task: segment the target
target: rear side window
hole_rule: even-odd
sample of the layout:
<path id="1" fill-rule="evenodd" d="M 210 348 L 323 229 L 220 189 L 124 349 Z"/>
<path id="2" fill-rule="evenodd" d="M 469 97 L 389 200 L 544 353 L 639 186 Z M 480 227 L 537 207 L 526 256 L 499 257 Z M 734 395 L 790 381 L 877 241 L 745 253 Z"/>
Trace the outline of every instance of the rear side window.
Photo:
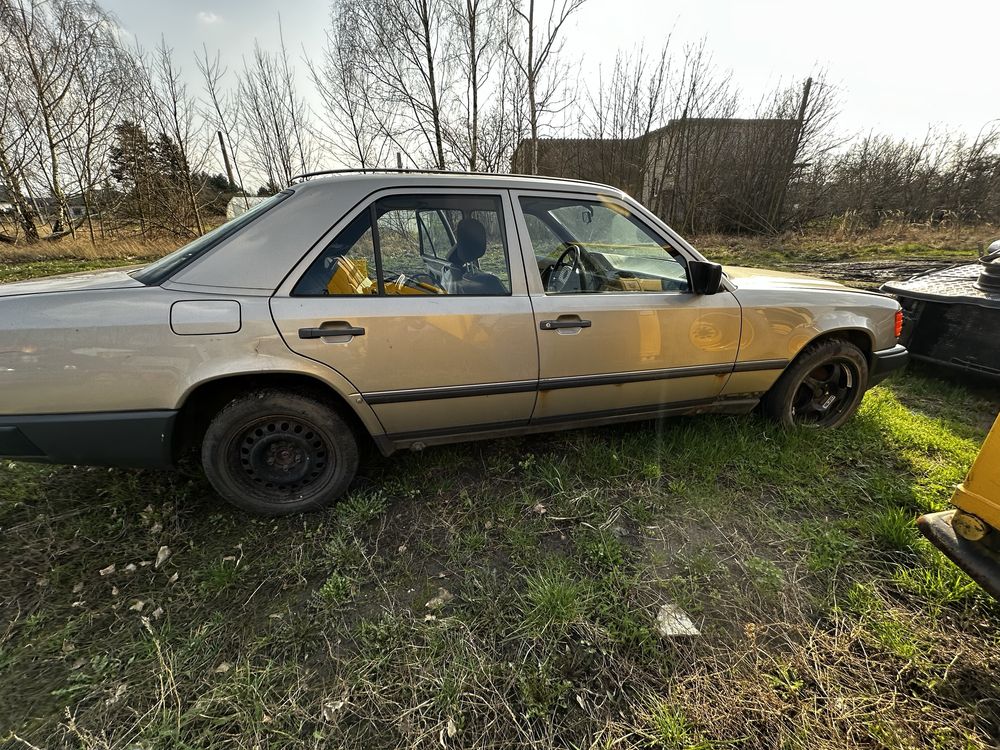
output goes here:
<path id="1" fill-rule="evenodd" d="M 496 196 L 396 196 L 380 199 L 360 214 L 327 245 L 293 289 L 293 296 L 427 296 L 450 295 L 483 296 L 507 295 L 511 293 L 508 254 L 501 199 Z"/>

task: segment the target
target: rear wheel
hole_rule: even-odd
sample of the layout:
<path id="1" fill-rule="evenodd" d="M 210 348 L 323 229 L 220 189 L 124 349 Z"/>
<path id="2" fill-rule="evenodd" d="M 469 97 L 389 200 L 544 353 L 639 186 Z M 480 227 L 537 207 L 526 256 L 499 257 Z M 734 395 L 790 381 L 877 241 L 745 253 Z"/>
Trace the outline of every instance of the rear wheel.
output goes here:
<path id="1" fill-rule="evenodd" d="M 868 363 L 858 346 L 839 339 L 831 339 L 810 345 L 792 363 L 762 400 L 763 409 L 767 415 L 786 426 L 804 426 L 822 428 L 832 428 L 840 426 L 854 414 L 861 402 L 868 384 Z"/>
<path id="2" fill-rule="evenodd" d="M 209 425 L 202 446 L 202 462 L 207 478 L 223 498 L 242 509 L 261 515 L 281 515 L 317 509 L 330 504 L 346 491 L 358 468 L 358 445 L 352 430 L 331 406 L 313 397 L 273 390 L 261 390 L 235 399 L 222 409 Z"/>

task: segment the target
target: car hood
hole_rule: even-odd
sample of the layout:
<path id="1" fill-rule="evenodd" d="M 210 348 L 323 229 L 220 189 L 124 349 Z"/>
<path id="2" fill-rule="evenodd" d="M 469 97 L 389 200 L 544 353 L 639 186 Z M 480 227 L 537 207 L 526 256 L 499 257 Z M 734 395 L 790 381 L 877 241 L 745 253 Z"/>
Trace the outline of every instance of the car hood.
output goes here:
<path id="1" fill-rule="evenodd" d="M 792 289 L 815 290 L 843 290 L 848 287 L 837 282 L 809 276 L 763 269 L 731 266 L 725 266 L 724 270 L 729 279 L 733 282 L 738 289 Z M 852 288 L 851 291 L 864 291 Z"/>
<path id="2" fill-rule="evenodd" d="M 0 285 L 0 297 L 49 293 L 140 287 L 144 285 L 127 273 L 133 268 L 99 271 L 80 272 Z"/>

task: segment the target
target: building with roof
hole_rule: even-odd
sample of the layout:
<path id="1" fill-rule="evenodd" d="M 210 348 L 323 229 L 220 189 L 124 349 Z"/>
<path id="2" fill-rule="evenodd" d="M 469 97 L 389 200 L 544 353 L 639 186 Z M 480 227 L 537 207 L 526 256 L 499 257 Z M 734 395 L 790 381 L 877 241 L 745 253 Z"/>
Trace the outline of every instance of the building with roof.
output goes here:
<path id="1" fill-rule="evenodd" d="M 798 138 L 798 120 L 791 119 L 682 118 L 634 139 L 538 139 L 538 174 L 597 181 L 615 185 L 633 195 L 668 222 L 688 230 L 711 229 L 759 230 L 772 228 L 779 222 L 782 198 L 792 173 Z M 513 156 L 512 172 L 530 172 L 532 140 L 521 141 Z"/>

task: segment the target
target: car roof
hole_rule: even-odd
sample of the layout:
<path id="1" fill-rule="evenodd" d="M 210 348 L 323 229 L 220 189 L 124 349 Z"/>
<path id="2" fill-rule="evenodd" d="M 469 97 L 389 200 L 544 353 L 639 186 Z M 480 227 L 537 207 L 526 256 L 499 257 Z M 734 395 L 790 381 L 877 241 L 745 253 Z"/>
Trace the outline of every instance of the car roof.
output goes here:
<path id="1" fill-rule="evenodd" d="M 369 187 L 372 191 L 388 187 L 463 187 L 497 189 L 520 189 L 573 192 L 598 192 L 619 197 L 624 195 L 623 191 L 613 186 L 601 183 L 575 179 L 537 175 L 507 174 L 472 172 L 428 170 L 373 169 L 369 170 L 330 170 L 299 175 L 292 178 L 292 189 L 296 190 L 305 185 L 329 187 L 337 186 L 355 188 Z"/>

